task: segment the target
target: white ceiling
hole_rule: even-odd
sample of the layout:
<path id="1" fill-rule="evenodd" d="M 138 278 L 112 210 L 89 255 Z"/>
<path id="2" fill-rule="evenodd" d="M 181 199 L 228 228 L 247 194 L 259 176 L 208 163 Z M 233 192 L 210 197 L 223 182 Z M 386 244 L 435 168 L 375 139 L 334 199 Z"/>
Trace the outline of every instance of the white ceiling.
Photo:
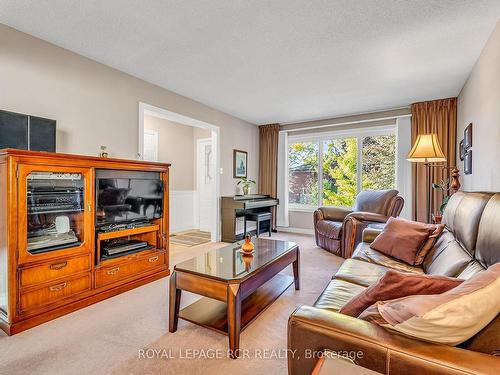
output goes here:
<path id="1" fill-rule="evenodd" d="M 401 107 L 417 101 L 456 96 L 462 87 L 500 15 L 500 0 L 271 0 L 41 0 L 0 0 L 0 22 L 58 45 L 253 123 L 290 122 Z"/>

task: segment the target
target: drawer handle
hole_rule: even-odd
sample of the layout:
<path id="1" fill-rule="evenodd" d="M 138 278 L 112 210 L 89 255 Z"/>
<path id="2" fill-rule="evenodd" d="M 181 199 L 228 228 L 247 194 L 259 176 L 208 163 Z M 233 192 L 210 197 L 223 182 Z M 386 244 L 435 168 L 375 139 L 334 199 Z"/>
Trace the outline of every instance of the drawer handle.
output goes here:
<path id="1" fill-rule="evenodd" d="M 67 261 L 62 261 L 64 262 L 54 263 L 49 265 L 49 269 L 54 270 L 59 270 L 66 267 L 68 263 Z"/>
<path id="2" fill-rule="evenodd" d="M 121 267 L 116 267 L 114 268 L 113 268 L 107 271 L 106 273 L 109 275 L 115 275 L 119 272 L 120 268 Z"/>
<path id="3" fill-rule="evenodd" d="M 53 292 L 55 291 L 59 291 L 65 288 L 66 288 L 66 287 L 68 283 L 66 282 L 63 283 L 49 287 L 49 290 Z"/>
<path id="4" fill-rule="evenodd" d="M 152 256 L 154 257 L 150 257 L 148 260 L 148 262 L 152 263 L 157 261 L 159 258 L 159 256 Z"/>

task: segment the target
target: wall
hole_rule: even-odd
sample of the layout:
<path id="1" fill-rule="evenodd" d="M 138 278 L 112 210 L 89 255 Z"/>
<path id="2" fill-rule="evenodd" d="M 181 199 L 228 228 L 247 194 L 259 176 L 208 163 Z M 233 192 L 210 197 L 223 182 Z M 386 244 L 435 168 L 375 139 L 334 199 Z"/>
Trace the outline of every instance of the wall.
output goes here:
<path id="1" fill-rule="evenodd" d="M 457 122 L 457 151 L 459 152 L 459 143 L 463 138 L 463 131 L 469 123 L 473 124 L 473 147 L 472 157 L 473 163 L 471 175 L 463 175 L 463 164 L 457 156 L 461 177 L 462 189 L 468 191 L 484 190 L 489 191 L 500 191 L 500 175 L 497 169 L 497 164 L 500 159 L 500 20 L 496 26 L 458 97 Z"/>
<path id="2" fill-rule="evenodd" d="M 258 175 L 258 128 L 254 125 L 104 65 L 59 47 L 0 24 L 0 109 L 57 119 L 57 151 L 87 155 L 97 155 L 100 145 L 107 145 L 111 156 L 134 159 L 138 151 L 138 103 L 143 102 L 197 119 L 220 127 L 221 165 L 223 172 L 221 179 L 221 195 L 234 195 L 236 181 L 232 176 L 232 149 L 246 150 L 249 154 L 249 177 L 256 179 Z"/>
<path id="3" fill-rule="evenodd" d="M 144 115 L 144 129 L 158 131 L 158 161 L 171 163 L 170 178 L 170 190 L 196 190 L 195 183 L 195 177 L 193 171 L 195 149 L 194 144 L 194 127 L 183 125 L 153 116 Z"/>

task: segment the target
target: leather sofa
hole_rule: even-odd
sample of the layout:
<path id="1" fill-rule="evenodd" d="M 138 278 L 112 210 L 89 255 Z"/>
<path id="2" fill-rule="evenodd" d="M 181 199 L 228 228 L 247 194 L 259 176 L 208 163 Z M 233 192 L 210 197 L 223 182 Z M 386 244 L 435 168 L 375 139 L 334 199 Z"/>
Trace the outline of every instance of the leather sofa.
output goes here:
<path id="1" fill-rule="evenodd" d="M 321 207 L 313 213 L 316 244 L 320 247 L 344 258 L 349 258 L 356 245 L 361 241 L 361 235 L 363 230 L 371 223 L 384 223 L 392 216 L 397 217 L 400 213 L 404 204 L 403 198 L 398 195 L 398 190 L 364 190 L 357 195 L 355 205 L 352 209 L 341 207 Z"/>
<path id="2" fill-rule="evenodd" d="M 370 248 L 369 244 L 379 232 L 369 228 L 363 232 L 363 241 L 357 247 L 351 258 L 344 262 L 313 306 L 301 306 L 290 316 L 288 324 L 288 347 L 294 355 L 288 357 L 288 371 L 290 375 L 310 374 L 317 360 L 317 353 L 327 349 L 341 354 L 360 353 L 354 360 L 356 365 L 384 374 L 491 374 L 500 369 L 500 324 L 499 316 L 474 337 L 456 347 L 422 341 L 387 330 L 372 323 L 339 313 L 340 308 L 353 297 L 375 282 L 390 268 L 406 272 L 422 273 L 467 279 L 473 275 L 500 261 L 500 193 L 470 193 L 458 192 L 452 196 L 444 213 L 443 220 L 446 228 L 431 251 L 426 257 L 422 266 L 411 266 L 384 255 Z"/>

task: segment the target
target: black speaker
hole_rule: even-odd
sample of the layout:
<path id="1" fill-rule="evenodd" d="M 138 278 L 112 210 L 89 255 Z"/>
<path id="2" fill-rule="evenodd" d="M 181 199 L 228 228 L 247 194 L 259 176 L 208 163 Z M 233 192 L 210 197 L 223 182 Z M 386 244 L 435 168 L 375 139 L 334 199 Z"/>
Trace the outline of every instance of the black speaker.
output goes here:
<path id="1" fill-rule="evenodd" d="M 28 116 L 21 114 L 5 111 L 0 111 L 0 149 L 5 148 L 28 149 Z"/>
<path id="2" fill-rule="evenodd" d="M 26 150 L 56 152 L 56 121 L 54 120 L 5 111 L 0 110 L 0 149 L 5 148 L 12 148 Z"/>
<path id="3" fill-rule="evenodd" d="M 56 121 L 54 120 L 37 117 L 33 116 L 29 116 L 29 149 L 35 151 L 39 151 L 56 152 Z"/>

